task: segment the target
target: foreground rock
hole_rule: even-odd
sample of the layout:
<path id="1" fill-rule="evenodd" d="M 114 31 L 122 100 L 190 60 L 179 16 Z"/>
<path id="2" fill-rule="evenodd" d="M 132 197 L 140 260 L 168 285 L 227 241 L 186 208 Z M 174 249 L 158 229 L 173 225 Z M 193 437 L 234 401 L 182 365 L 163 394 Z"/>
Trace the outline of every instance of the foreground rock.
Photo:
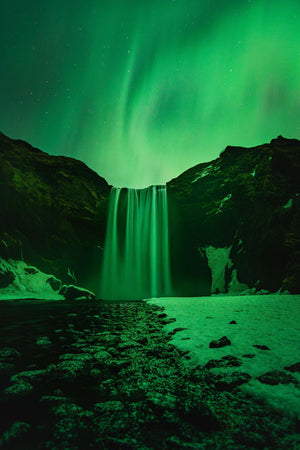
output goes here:
<path id="1" fill-rule="evenodd" d="M 262 383 L 265 384 L 273 385 L 284 384 L 289 384 L 291 383 L 296 385 L 299 384 L 297 380 L 292 375 L 285 372 L 283 371 L 275 370 L 266 373 L 256 378 Z"/>
<path id="2" fill-rule="evenodd" d="M 218 340 L 214 340 L 209 343 L 209 348 L 220 348 L 226 346 L 231 345 L 231 341 L 225 336 L 224 336 Z"/>

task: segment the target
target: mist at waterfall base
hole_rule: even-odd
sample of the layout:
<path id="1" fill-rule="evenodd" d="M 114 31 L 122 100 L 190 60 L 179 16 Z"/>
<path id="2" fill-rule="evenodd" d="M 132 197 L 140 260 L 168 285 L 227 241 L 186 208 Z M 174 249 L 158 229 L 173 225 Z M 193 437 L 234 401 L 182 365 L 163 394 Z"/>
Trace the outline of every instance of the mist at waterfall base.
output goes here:
<path id="1" fill-rule="evenodd" d="M 114 186 L 143 187 L 154 184 L 164 184 L 195 164 L 212 160 L 228 145 L 252 146 L 267 142 L 280 134 L 286 137 L 300 137 L 299 112 L 300 63 L 299 52 L 299 20 L 300 2 L 293 0 L 230 0 L 226 1 L 216 0 L 154 0 L 150 2 L 139 0 L 82 1 L 60 0 L 41 2 L 37 0 L 1 0 L 0 39 L 4 44 L 1 50 L 0 93 L 2 107 L 0 113 L 1 131 L 13 138 L 22 139 L 52 154 L 61 154 L 81 159 Z"/>
<path id="2" fill-rule="evenodd" d="M 167 195 L 166 186 L 152 186 L 141 190 L 122 188 L 112 188 L 109 201 L 109 212 L 106 237 L 104 249 L 103 264 L 100 289 L 102 298 L 106 300 L 132 300 L 171 295 L 171 289 L 169 253 Z"/>

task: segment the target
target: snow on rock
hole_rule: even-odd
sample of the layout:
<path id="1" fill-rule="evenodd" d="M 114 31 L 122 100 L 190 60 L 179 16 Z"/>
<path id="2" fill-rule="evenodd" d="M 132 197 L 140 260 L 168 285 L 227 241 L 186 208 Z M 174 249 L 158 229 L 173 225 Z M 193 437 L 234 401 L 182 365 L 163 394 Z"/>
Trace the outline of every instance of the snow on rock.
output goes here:
<path id="1" fill-rule="evenodd" d="M 284 209 L 288 209 L 292 207 L 293 202 L 292 198 L 288 200 L 288 202 L 284 205 L 283 206 Z"/>
<path id="2" fill-rule="evenodd" d="M 232 271 L 231 280 L 228 285 L 228 294 L 231 295 L 241 295 L 242 292 L 244 292 L 250 288 L 244 283 L 242 283 L 238 280 L 237 275 L 237 269 L 233 269 Z"/>
<path id="3" fill-rule="evenodd" d="M 72 285 L 65 285 L 60 289 L 59 293 L 64 296 L 64 298 L 68 300 L 81 299 L 95 299 L 95 294 L 89 290 Z"/>
<path id="4" fill-rule="evenodd" d="M 206 255 L 208 261 L 208 265 L 211 271 L 212 284 L 211 285 L 211 293 L 222 293 L 226 292 L 225 283 L 225 274 L 226 268 L 230 268 L 232 265 L 229 255 L 232 247 L 216 248 L 212 246 L 208 246 L 199 250 L 200 254 L 204 251 Z"/>
<path id="5" fill-rule="evenodd" d="M 211 165 L 208 166 L 204 169 L 203 170 L 200 174 L 199 172 L 195 175 L 197 175 L 195 179 L 191 181 L 191 183 L 195 183 L 196 182 L 200 179 L 207 176 L 210 172 L 213 166 Z"/>
<path id="6" fill-rule="evenodd" d="M 176 322 L 165 325 L 165 332 L 171 332 L 175 326 L 188 329 L 172 335 L 171 343 L 184 351 L 189 351 L 189 364 L 205 366 L 210 361 L 214 360 L 219 361 L 230 355 L 242 361 L 242 366 L 231 367 L 216 363 L 212 369 L 216 373 L 237 371 L 249 374 L 252 378 L 240 388 L 260 400 L 266 401 L 274 407 L 288 415 L 300 417 L 300 387 L 300 373 L 296 370 L 292 372 L 297 384 L 288 377 L 290 367 L 298 369 L 300 350 L 300 340 L 299 309 L 300 295 L 287 295 L 269 294 L 271 295 L 233 296 L 220 296 L 193 298 L 160 298 L 148 300 L 152 304 L 164 307 L 166 316 L 176 318 Z M 264 381 L 270 372 L 276 373 L 286 371 L 287 377 L 277 376 L 278 385 L 263 384 L 259 378 Z M 226 335 L 232 345 L 219 348 L 209 348 L 209 343 L 219 338 Z M 237 323 L 233 326 L 229 323 L 233 320 Z M 263 350 L 266 346 L 269 350 Z"/>
<path id="7" fill-rule="evenodd" d="M 229 194 L 220 201 L 218 208 L 215 213 L 216 214 L 220 213 L 221 211 L 222 213 L 222 209 L 227 201 L 231 199 L 232 195 L 231 193 Z"/>
<path id="8" fill-rule="evenodd" d="M 42 272 L 36 268 L 28 265 L 23 261 L 17 261 L 10 259 L 6 261 L 0 257 L 0 282 L 4 277 L 9 278 L 10 283 L 0 284 L 0 300 L 7 299 L 28 298 L 55 299 L 62 299 L 63 297 L 57 293 L 57 289 L 60 286 L 61 282 L 51 275 Z"/>

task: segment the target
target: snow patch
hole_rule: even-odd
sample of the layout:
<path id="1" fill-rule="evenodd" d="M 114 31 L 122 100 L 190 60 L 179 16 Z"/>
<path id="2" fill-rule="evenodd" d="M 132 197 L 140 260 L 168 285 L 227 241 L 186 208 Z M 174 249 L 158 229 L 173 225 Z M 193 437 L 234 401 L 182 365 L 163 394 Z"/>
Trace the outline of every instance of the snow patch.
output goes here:
<path id="1" fill-rule="evenodd" d="M 241 253 L 245 253 L 243 242 L 241 239 L 239 239 L 238 244 L 238 249 L 239 247 L 238 254 L 239 256 Z"/>
<path id="2" fill-rule="evenodd" d="M 255 397 L 262 399 L 271 405 L 279 409 L 288 416 L 300 416 L 300 387 L 292 384 L 271 386 L 263 384 L 255 378 L 267 372 L 277 370 L 285 370 L 284 368 L 299 362 L 300 344 L 299 309 L 300 295 L 285 295 L 272 294 L 261 296 L 257 295 L 247 296 L 222 296 L 191 298 L 163 298 L 151 299 L 150 303 L 163 307 L 168 317 L 176 318 L 176 322 L 167 324 L 165 328 L 166 333 L 172 331 L 175 327 L 187 329 L 173 335 L 171 343 L 183 350 L 189 352 L 191 366 L 204 365 L 212 359 L 219 359 L 229 354 L 241 359 L 242 365 L 238 367 L 212 369 L 218 373 L 226 370 L 227 374 L 235 371 L 247 373 L 253 378 L 246 384 L 241 387 Z M 232 345 L 221 348 L 209 348 L 209 343 L 213 340 L 228 336 Z M 270 350 L 261 350 L 253 345 L 266 345 Z M 300 374 L 296 372 L 292 374 L 300 383 Z M 244 358 L 243 355 L 255 354 L 254 358 Z M 229 324 L 234 320 L 236 324 Z"/>
<path id="3" fill-rule="evenodd" d="M 190 182 L 193 183 L 194 183 L 198 181 L 198 180 L 207 176 L 212 172 L 218 172 L 216 171 L 220 170 L 220 161 L 215 164 L 211 164 L 203 169 L 201 172 L 196 172 L 196 177 L 195 179 Z"/>
<path id="4" fill-rule="evenodd" d="M 208 261 L 208 265 L 211 271 L 212 282 L 211 287 L 211 293 L 222 293 L 226 292 L 225 283 L 225 274 L 226 268 L 232 267 L 232 263 L 229 257 L 229 255 L 232 247 L 216 248 L 212 246 L 209 246 L 204 248 L 199 249 L 200 254 L 204 251 L 206 255 Z"/>
<path id="5" fill-rule="evenodd" d="M 229 284 L 228 285 L 228 294 L 231 295 L 239 295 L 244 291 L 248 289 L 249 289 L 248 285 L 239 281 L 237 277 L 237 269 L 233 269 L 232 271 L 231 280 Z"/>
<path id="6" fill-rule="evenodd" d="M 284 205 L 283 206 L 284 209 L 288 209 L 292 207 L 293 202 L 292 198 L 288 200 L 288 202 Z"/>
<path id="7" fill-rule="evenodd" d="M 196 177 L 192 182 L 191 180 L 191 183 L 195 183 L 196 182 L 200 179 L 206 177 L 210 172 L 211 167 L 212 169 L 212 165 L 210 165 L 203 169 L 203 171 L 201 173 L 199 172 L 196 173 L 197 176 Z"/>
<path id="8" fill-rule="evenodd" d="M 227 201 L 231 199 L 232 195 L 231 193 L 229 194 L 220 201 L 217 211 L 214 213 L 217 214 L 221 212 L 223 207 Z"/>

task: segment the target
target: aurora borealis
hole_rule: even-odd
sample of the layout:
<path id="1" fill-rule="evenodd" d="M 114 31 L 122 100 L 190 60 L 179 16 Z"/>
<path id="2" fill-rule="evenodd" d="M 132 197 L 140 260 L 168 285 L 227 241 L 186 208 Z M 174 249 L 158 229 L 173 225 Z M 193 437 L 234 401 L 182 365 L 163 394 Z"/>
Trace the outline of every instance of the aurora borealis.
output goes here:
<path id="1" fill-rule="evenodd" d="M 81 159 L 115 186 L 143 187 L 152 184 L 164 183 L 195 164 L 213 159 L 228 145 L 252 146 L 266 142 L 280 134 L 289 137 L 300 138 L 300 45 L 299 22 L 300 3 L 293 0 L 231 0 L 227 1 L 191 0 L 90 0 L 86 2 L 73 0 L 13 1 L 3 0 L 1 4 L 0 31 L 2 48 L 0 93 L 1 103 L 0 130 L 11 137 L 23 139 L 51 154 L 61 154 Z"/>

